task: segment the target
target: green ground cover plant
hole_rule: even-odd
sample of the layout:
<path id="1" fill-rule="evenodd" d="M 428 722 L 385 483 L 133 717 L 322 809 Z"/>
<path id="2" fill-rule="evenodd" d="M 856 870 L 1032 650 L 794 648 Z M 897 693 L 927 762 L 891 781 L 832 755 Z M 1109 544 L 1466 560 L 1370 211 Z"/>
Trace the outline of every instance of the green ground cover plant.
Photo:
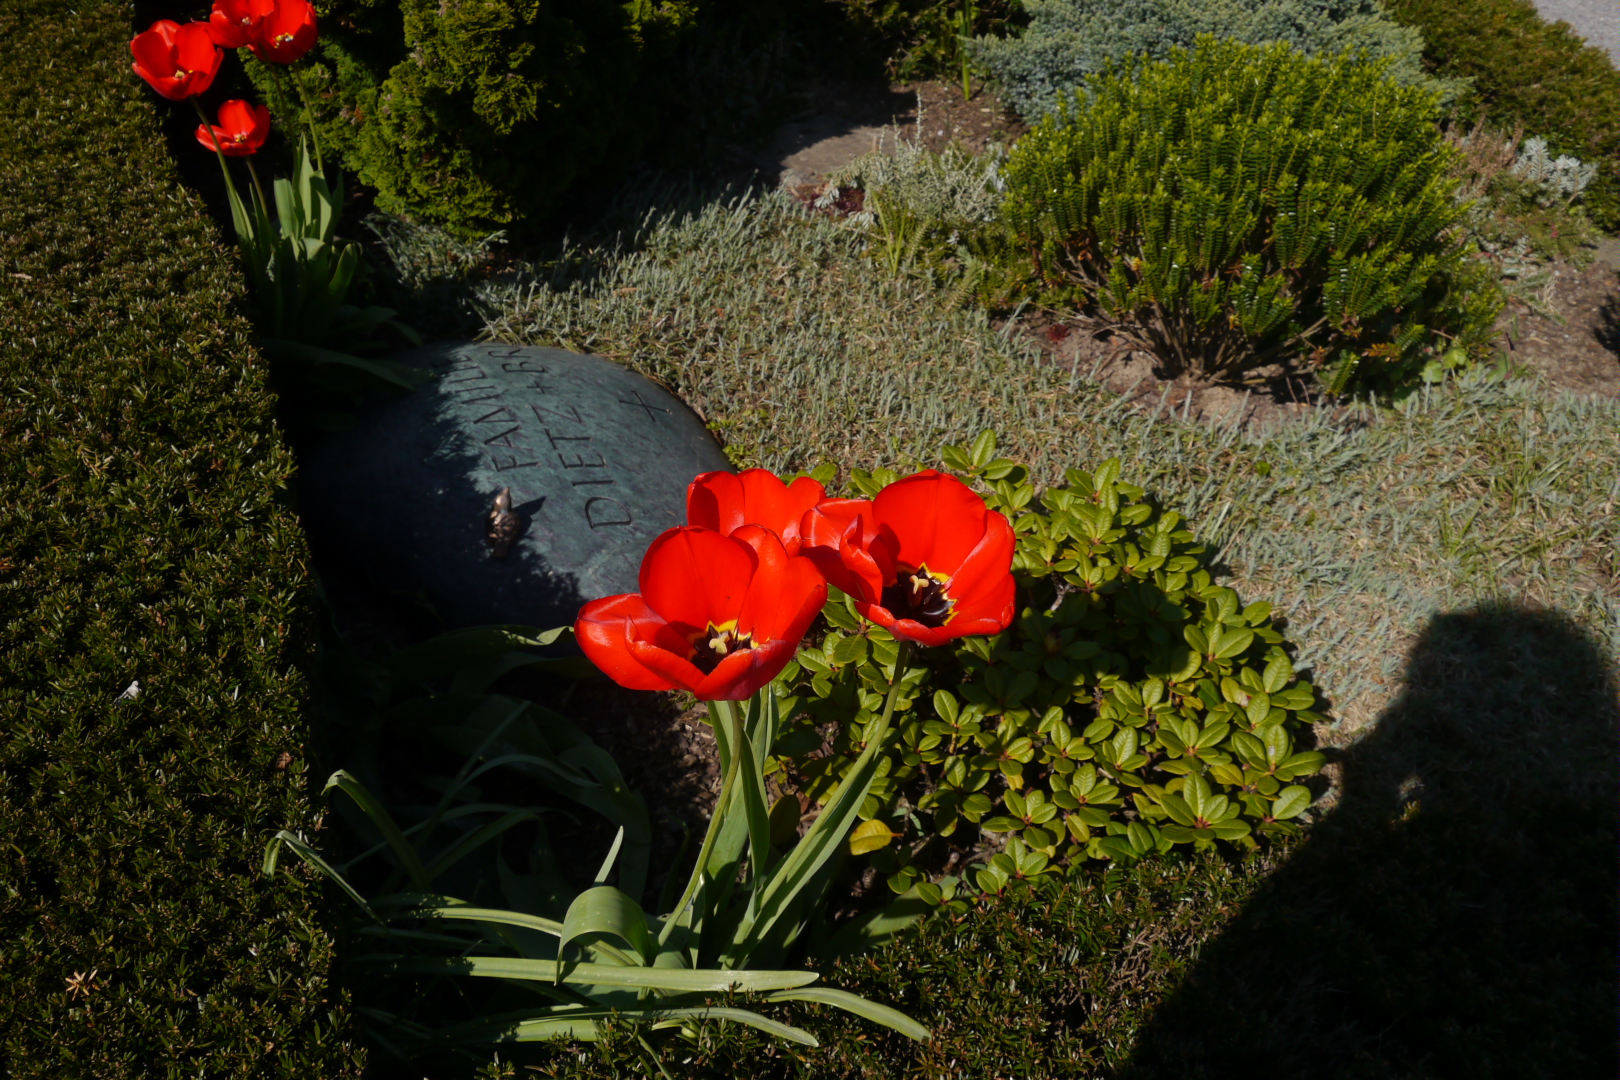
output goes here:
<path id="1" fill-rule="evenodd" d="M 1564 23 L 1547 23 L 1529 0 L 1391 0 L 1388 13 L 1395 21 L 1422 32 L 1424 66 L 1440 77 L 1471 80 L 1471 91 L 1460 103 L 1465 114 L 1508 130 L 1519 124 L 1529 136 L 1545 138 L 1554 154 L 1570 154 L 1598 165 L 1600 172 L 1588 200 L 1595 222 L 1609 232 L 1620 228 L 1620 73 L 1604 50 L 1588 45 Z"/>
<path id="2" fill-rule="evenodd" d="M 266 830 L 320 826 L 306 787 L 305 683 L 297 667 L 312 620 L 306 547 L 285 498 L 292 457 L 281 445 L 263 360 L 251 346 L 234 252 L 177 177 L 150 98 L 129 74 L 132 13 L 124 3 L 60 4 L 19 0 L 0 11 L 0 70 L 37 72 L 49 53 L 49 78 L 7 77 L 0 94 L 0 681 L 0 1066 L 9 1076 L 358 1076 L 365 1057 L 333 972 L 334 941 L 310 878 L 255 879 Z"/>
<path id="3" fill-rule="evenodd" d="M 1617 684 L 1612 652 L 1589 629 L 1555 612 L 1486 603 L 1426 620 L 1376 731 L 1342 759 L 1345 799 L 1309 835 L 1237 864 L 1209 854 L 1182 861 L 1151 860 L 979 902 L 958 916 L 924 923 L 915 936 L 832 967 L 839 984 L 933 1018 L 933 1039 L 920 1047 L 840 1023 L 824 1009 L 792 1017 L 822 1040 L 821 1049 L 769 1051 L 753 1033 L 715 1028 L 694 1032 L 686 1050 L 688 1075 L 823 1078 L 1108 1077 L 1135 1080 L 1242 1076 L 1261 1057 L 1281 1074 L 1353 1078 L 1606 1075 L 1620 1060 L 1612 1019 L 1615 838 L 1612 814 Z M 589 1056 L 560 1057 L 544 1075 L 572 1078 L 622 1076 L 635 1048 L 622 1031 Z"/>
<path id="4" fill-rule="evenodd" d="M 973 872 L 973 885 L 990 894 L 1046 874 L 1078 875 L 1092 859 L 1128 864 L 1183 844 L 1207 851 L 1222 841 L 1252 850 L 1260 837 L 1293 835 L 1314 794 L 1300 783 L 1321 769 L 1323 754 L 1294 745 L 1320 718 L 1312 685 L 1299 680 L 1264 602 L 1243 607 L 1236 593 L 1213 582 L 1202 549 L 1174 512 L 1160 514 L 1144 491 L 1120 479 L 1118 458 L 1102 463 L 1094 473 L 1074 468 L 1037 498 L 1025 467 L 994 457 L 995 440 L 986 433 L 971 447 L 946 447 L 946 467 L 985 483 L 987 503 L 1015 524 L 1020 617 L 1006 632 L 923 654 L 921 678 L 904 688 L 897 734 L 859 815 L 868 822 L 851 839 L 898 895 L 918 888 L 936 906 L 944 897 L 933 882 L 951 851 L 973 853 L 980 837 L 994 853 Z M 861 624 L 851 607 L 833 604 L 825 612 L 830 628 L 817 647 L 802 649 L 788 673 L 779 783 L 822 804 L 836 793 L 873 736 L 886 638 Z M 853 486 L 864 495 L 892 479 L 883 471 L 853 474 Z M 838 732 L 828 746 L 820 730 L 831 723 Z"/>
<path id="5" fill-rule="evenodd" d="M 790 471 L 838 461 L 844 472 L 914 467 L 992 427 L 1041 493 L 1114 457 L 1164 510 L 1183 515 L 1229 587 L 1273 606 L 1323 704 L 1318 740 L 1336 754 L 1325 820 L 1309 837 L 1241 861 L 1203 852 L 1184 862 L 1158 859 L 964 905 L 907 940 L 828 970 L 829 981 L 936 1021 L 936 1040 L 919 1049 L 807 1003 L 781 1014 L 820 1039 L 820 1049 L 773 1049 L 747 1032 L 694 1023 L 676 1060 L 691 1076 L 1229 1076 L 1261 1055 L 1282 1074 L 1613 1075 L 1614 672 L 1620 652 L 1620 411 L 1612 401 L 1553 397 L 1504 371 L 1480 370 L 1387 407 L 1315 408 L 1269 430 L 1138 413 L 919 279 L 874 275 L 864 239 L 772 195 L 649 217 L 627 244 L 571 248 L 510 285 L 468 281 L 403 224 L 393 236 L 417 255 L 413 285 L 457 310 L 480 303 L 495 334 L 605 353 L 670 383 L 722 433 L 735 460 Z M 127 85 L 127 10 L 102 4 L 78 15 L 44 3 L 8 9 L 0 63 L 35 76 L 6 83 L 0 107 L 27 152 L 4 156 L 1 453 L 0 684 L 6 705 L 0 859 L 4 1060 L 13 1075 L 358 1074 L 362 1055 L 331 972 L 333 949 L 304 876 L 252 881 L 265 837 L 277 827 L 316 833 L 300 752 L 304 686 L 289 664 L 308 624 L 301 539 L 278 494 L 289 472 L 245 324 L 223 314 L 244 295 L 227 251 L 165 162 L 150 109 L 107 88 Z M 601 1055 L 562 1051 L 549 1066 L 557 1076 L 633 1075 L 641 1060 L 626 1028 L 609 1034 Z M 52 49 L 55 85 L 40 90 L 37 57 Z M 79 67 L 63 62 L 63 42 L 87 52 Z"/>

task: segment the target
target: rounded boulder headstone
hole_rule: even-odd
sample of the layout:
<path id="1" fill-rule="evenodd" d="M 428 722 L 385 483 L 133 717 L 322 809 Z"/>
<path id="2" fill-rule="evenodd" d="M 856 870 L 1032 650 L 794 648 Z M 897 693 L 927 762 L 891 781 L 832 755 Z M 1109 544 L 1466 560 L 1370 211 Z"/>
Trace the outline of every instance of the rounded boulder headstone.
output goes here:
<path id="1" fill-rule="evenodd" d="M 636 590 L 640 561 L 651 539 L 685 520 L 685 492 L 695 475 L 732 468 L 703 422 L 672 394 L 627 368 L 599 357 L 540 347 L 450 343 L 426 346 L 396 358 L 438 376 L 413 392 L 378 404 L 348 430 L 322 438 L 302 455 L 299 480 L 300 510 L 322 557 L 341 560 L 386 591 L 425 596 L 450 628 L 499 622 L 549 626 L 572 622 L 586 600 Z"/>

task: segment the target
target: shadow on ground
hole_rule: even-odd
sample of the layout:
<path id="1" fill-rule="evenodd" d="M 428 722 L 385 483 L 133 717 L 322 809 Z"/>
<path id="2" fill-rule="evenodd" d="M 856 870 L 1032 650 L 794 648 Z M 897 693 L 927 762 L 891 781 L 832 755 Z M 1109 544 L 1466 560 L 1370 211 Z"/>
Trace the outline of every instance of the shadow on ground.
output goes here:
<path id="1" fill-rule="evenodd" d="M 1193 973 L 1143 1030 L 1125 1078 L 1213 1078 L 1252 1075 L 1332 1077 L 1612 1077 L 1620 1073 L 1615 1006 L 1617 971 L 1616 673 L 1602 646 L 1558 613 L 1491 607 L 1433 618 L 1410 656 L 1404 690 L 1369 736 L 1347 754 L 1343 801 L 1199 959 Z"/>
<path id="2" fill-rule="evenodd" d="M 1594 335 L 1601 345 L 1620 362 L 1620 294 L 1611 294 L 1601 307 L 1599 324 L 1594 330 Z"/>

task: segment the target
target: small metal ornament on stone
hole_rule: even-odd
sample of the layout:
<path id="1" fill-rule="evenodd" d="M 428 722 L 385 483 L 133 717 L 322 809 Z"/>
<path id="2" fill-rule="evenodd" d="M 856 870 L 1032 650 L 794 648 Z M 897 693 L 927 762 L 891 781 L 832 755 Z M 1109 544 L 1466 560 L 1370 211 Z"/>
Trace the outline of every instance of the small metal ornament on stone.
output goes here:
<path id="1" fill-rule="evenodd" d="M 703 422 L 667 390 L 610 360 L 556 349 L 488 343 L 438 343 L 398 356 L 400 362 L 432 371 L 437 377 L 413 393 L 382 402 L 361 415 L 355 428 L 322 438 L 301 457 L 299 505 L 319 557 L 343 562 L 383 592 L 426 598 L 448 628 L 500 623 L 550 626 L 573 621 L 583 601 L 638 589 L 639 562 L 652 538 L 684 522 L 686 487 L 698 473 L 733 469 Z"/>

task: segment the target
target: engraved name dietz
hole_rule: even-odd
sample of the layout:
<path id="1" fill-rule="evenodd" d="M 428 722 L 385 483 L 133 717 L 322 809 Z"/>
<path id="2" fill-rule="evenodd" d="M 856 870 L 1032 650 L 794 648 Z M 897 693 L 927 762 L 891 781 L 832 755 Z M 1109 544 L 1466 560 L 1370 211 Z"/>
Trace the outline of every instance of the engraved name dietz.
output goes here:
<path id="1" fill-rule="evenodd" d="M 480 439 L 492 468 L 498 473 L 543 466 L 554 455 L 568 484 L 583 497 L 582 514 L 591 530 L 634 524 L 633 515 L 625 505 L 607 492 L 616 485 L 609 462 L 591 446 L 593 438 L 576 405 L 528 403 L 527 410 L 541 430 L 538 439 L 525 426 L 529 420 L 522 407 L 506 403 L 500 388 L 476 359 L 458 358 L 450 364 L 440 384 L 472 419 L 475 435 Z M 553 390 L 542 378 L 550 373 L 544 364 L 533 358 L 522 347 L 496 346 L 483 350 L 488 361 L 500 363 L 502 372 L 529 376 L 528 388 L 547 395 Z M 634 401 L 619 400 L 623 404 L 644 409 L 652 422 L 657 422 L 656 413 L 669 411 L 646 402 L 633 390 Z M 529 498 L 514 477 L 513 488 Z"/>

